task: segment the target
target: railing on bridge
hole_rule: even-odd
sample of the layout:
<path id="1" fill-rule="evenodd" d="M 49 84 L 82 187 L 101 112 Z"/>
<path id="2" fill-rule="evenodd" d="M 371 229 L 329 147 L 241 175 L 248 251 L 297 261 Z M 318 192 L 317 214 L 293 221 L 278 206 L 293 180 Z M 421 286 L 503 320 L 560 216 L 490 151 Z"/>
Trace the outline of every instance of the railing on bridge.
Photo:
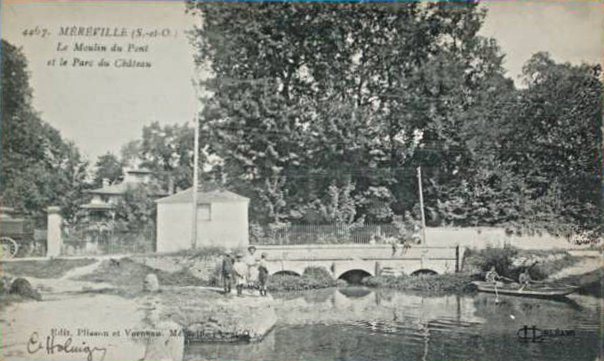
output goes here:
<path id="1" fill-rule="evenodd" d="M 332 244 L 370 244 L 374 243 L 379 244 L 390 243 L 394 239 L 401 239 L 400 230 L 393 224 L 368 224 L 351 226 L 346 224 L 329 224 L 325 225 L 309 224 L 296 224 L 292 225 L 288 225 L 278 229 L 271 229 L 267 226 L 261 226 L 262 230 L 251 235 L 250 241 L 255 244 L 278 245 Z"/>

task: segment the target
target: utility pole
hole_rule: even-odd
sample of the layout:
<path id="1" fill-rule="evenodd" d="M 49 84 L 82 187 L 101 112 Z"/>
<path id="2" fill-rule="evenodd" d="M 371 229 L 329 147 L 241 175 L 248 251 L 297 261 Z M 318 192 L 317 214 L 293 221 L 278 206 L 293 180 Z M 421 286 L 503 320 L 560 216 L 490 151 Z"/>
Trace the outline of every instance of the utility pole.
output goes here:
<path id="1" fill-rule="evenodd" d="M 193 171 L 192 202 L 192 221 L 191 244 L 192 249 L 195 249 L 197 246 L 197 230 L 198 232 L 197 215 L 198 208 L 197 204 L 198 200 L 199 174 L 199 126 L 199 119 L 197 113 L 194 118 L 194 158 Z M 201 101 L 201 98 L 199 96 L 199 88 L 200 83 L 197 79 L 197 75 L 196 73 L 194 84 L 193 84 L 198 100 Z"/>
<path id="2" fill-rule="evenodd" d="M 422 246 L 426 247 L 426 229 L 425 216 L 424 209 L 423 196 L 422 179 L 421 166 L 417 168 L 418 186 L 419 193 L 420 207 L 422 226 L 423 237 L 422 238 Z"/>

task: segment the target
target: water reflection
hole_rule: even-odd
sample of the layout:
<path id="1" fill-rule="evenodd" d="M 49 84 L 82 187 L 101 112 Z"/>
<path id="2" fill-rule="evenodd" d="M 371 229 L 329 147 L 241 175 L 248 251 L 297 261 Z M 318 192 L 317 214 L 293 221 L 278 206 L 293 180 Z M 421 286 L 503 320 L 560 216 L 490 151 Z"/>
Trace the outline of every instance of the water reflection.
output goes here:
<path id="1" fill-rule="evenodd" d="M 567 302 L 500 296 L 500 302 L 495 304 L 495 297 L 487 294 L 468 296 L 447 296 L 433 297 L 422 294 L 360 288 L 337 289 L 276 296 L 276 308 L 279 321 L 277 326 L 261 343 L 244 345 L 190 345 L 185 348 L 185 360 L 209 359 L 240 360 L 402 360 L 584 360 L 593 361 L 597 358 L 600 306 L 597 298 L 578 296 Z M 520 342 L 515 332 L 525 325 L 535 325 L 543 329 L 575 329 L 575 337 L 562 337 L 547 339 L 540 343 Z"/>

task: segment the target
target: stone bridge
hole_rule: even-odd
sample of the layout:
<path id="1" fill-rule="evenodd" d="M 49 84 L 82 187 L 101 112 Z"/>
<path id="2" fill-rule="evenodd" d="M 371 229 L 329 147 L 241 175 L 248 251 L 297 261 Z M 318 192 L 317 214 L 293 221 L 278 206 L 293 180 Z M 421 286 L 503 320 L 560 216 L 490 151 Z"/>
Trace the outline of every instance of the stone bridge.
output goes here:
<path id="1" fill-rule="evenodd" d="M 422 273 L 437 274 L 457 272 L 461 266 L 460 262 L 462 255 L 459 247 L 425 247 L 417 246 L 407 249 L 399 248 L 394 256 L 390 245 L 291 245 L 277 246 L 257 245 L 257 253 L 266 253 L 270 274 L 288 273 L 301 276 L 307 267 L 322 267 L 328 270 L 334 278 L 355 281 L 367 276 L 384 275 L 413 275 Z"/>

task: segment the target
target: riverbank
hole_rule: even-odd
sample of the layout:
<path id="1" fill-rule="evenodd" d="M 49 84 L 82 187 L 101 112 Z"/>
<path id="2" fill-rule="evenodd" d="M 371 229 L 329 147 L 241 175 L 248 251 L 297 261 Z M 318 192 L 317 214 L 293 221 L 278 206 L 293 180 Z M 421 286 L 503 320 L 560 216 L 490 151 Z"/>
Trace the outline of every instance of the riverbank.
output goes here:
<path id="1" fill-rule="evenodd" d="M 208 287 L 208 281 L 197 277 L 193 272 L 185 273 L 182 267 L 173 267 L 171 273 L 165 264 L 163 270 L 150 266 L 162 263 L 161 255 L 143 265 L 144 259 L 109 259 L 69 269 L 60 278 L 51 278 L 57 274 L 47 274 L 48 278 L 28 278 L 42 294 L 42 301 L 15 299 L 12 305 L 2 309 L 2 326 L 8 338 L 17 341 L 4 351 L 16 357 L 33 331 L 45 336 L 54 327 L 61 324 L 70 329 L 113 330 L 123 329 L 161 331 L 163 335 L 144 339 L 133 339 L 122 336 L 109 339 L 94 338 L 95 345 L 103 346 L 107 343 L 118 345 L 113 354 L 107 356 L 106 360 L 123 360 L 116 355 L 138 355 L 141 360 L 177 360 L 186 344 L 204 345 L 229 342 L 270 340 L 273 329 L 278 329 L 279 325 L 336 324 L 348 322 L 358 327 L 359 322 L 378 319 L 384 322 L 399 322 L 407 326 L 414 320 L 445 319 L 452 314 L 457 318 L 465 317 L 475 325 L 486 317 L 495 317 L 489 308 L 493 303 L 493 296 L 473 292 L 468 283 L 481 273 L 464 270 L 456 274 L 366 278 L 364 282 L 368 287 L 342 287 L 342 282 L 333 279 L 327 270 L 320 268 L 309 268 L 300 276 L 271 276 L 269 286 L 273 297 L 260 297 L 257 290 L 246 290 L 241 298 L 234 294 L 224 295 L 220 287 Z M 503 301 L 495 310 L 514 305 L 499 322 L 516 322 L 508 316 L 513 313 L 520 321 L 507 325 L 512 330 L 517 330 L 521 322 L 531 317 L 542 324 L 546 321 L 520 307 L 527 302 L 536 305 L 547 305 L 553 310 L 566 305 L 541 300 L 537 301 L 502 297 Z M 598 270 L 574 279 L 561 279 L 566 282 L 583 282 L 594 285 L 602 278 Z M 566 256 L 543 254 L 544 263 L 551 267 L 569 262 Z M 158 287 L 153 292 L 145 291 L 143 284 L 148 274 L 157 275 Z M 565 269 L 584 269 L 579 262 Z M 572 300 L 584 298 L 594 298 L 572 294 Z M 91 340 L 83 336 L 73 341 Z M 519 264 L 515 257 L 509 265 Z M 419 312 L 410 320 L 410 312 Z M 47 358 L 58 360 L 60 355 Z M 37 275 L 46 276 L 41 272 L 35 271 Z"/>
<path id="2" fill-rule="evenodd" d="M 155 274 L 160 285 L 171 287 L 220 287 L 222 282 L 220 274 L 221 250 L 216 248 L 169 254 L 144 255 L 102 260 L 87 259 L 71 260 L 57 259 L 40 261 L 2 262 L 3 273 L 14 277 L 21 276 L 43 278 L 60 278 L 70 274 L 73 269 L 88 271 L 73 274 L 75 280 L 97 284 L 101 283 L 111 285 L 127 295 L 135 295 L 145 276 L 149 274 Z M 484 277 L 484 272 L 494 266 L 499 274 L 516 280 L 521 270 L 528 268 L 533 279 L 542 280 L 552 275 L 570 276 L 590 271 L 589 267 L 597 267 L 591 258 L 589 263 L 584 261 L 585 257 L 573 256 L 564 251 L 527 251 L 509 247 L 502 248 L 488 248 L 480 251 L 470 250 L 465 252 L 460 273 L 428 276 L 374 276 L 365 278 L 362 283 L 368 287 L 432 292 L 437 293 L 458 293 L 471 292 L 470 282 Z M 317 267 L 308 267 L 301 275 L 279 274 L 269 277 L 267 287 L 270 292 L 280 292 L 299 291 L 344 286 L 346 281 L 334 279 L 328 269 Z"/>

